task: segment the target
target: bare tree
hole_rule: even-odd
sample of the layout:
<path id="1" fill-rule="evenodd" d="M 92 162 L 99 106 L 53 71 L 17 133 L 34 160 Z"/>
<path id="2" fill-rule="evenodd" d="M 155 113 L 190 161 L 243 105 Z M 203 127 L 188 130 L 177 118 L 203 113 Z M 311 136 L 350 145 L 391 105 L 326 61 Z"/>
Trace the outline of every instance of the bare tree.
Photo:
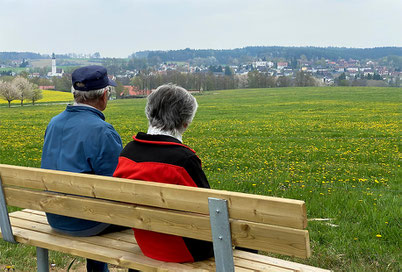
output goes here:
<path id="1" fill-rule="evenodd" d="M 18 76 L 12 81 L 12 85 L 20 92 L 20 96 L 19 98 L 21 101 L 21 106 L 23 106 L 23 102 L 25 98 L 26 99 L 32 96 L 33 88 L 33 84 L 32 84 L 25 78 Z"/>
<path id="2" fill-rule="evenodd" d="M 11 100 L 12 101 L 20 98 L 20 92 L 14 85 L 9 82 L 6 82 L 0 81 L 0 95 L 3 99 L 8 101 L 8 106 L 10 107 Z"/>
<path id="3" fill-rule="evenodd" d="M 279 76 L 276 81 L 277 88 L 278 87 L 289 87 L 293 85 L 292 78 L 288 76 Z"/>
<path id="4" fill-rule="evenodd" d="M 309 73 L 303 72 L 304 71 L 300 71 L 298 72 L 297 72 L 295 80 L 295 86 L 301 87 L 310 86 L 316 86 L 318 85 L 317 82 L 313 76 Z"/>
<path id="5" fill-rule="evenodd" d="M 39 100 L 43 98 L 42 90 L 41 89 L 35 88 L 31 93 L 30 97 L 27 98 L 30 100 L 31 100 L 33 105 L 34 105 L 35 101 Z"/>

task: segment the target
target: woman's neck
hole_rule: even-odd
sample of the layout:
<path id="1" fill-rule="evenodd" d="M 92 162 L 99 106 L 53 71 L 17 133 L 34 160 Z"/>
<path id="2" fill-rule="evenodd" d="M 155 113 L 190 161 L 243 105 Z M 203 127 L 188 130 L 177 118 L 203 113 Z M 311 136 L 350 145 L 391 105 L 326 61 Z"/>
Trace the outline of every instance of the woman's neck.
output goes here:
<path id="1" fill-rule="evenodd" d="M 181 142 L 182 142 L 182 134 L 176 133 L 169 131 L 165 131 L 155 127 L 151 126 L 149 126 L 147 134 L 154 135 L 164 135 L 173 137 L 177 139 Z"/>

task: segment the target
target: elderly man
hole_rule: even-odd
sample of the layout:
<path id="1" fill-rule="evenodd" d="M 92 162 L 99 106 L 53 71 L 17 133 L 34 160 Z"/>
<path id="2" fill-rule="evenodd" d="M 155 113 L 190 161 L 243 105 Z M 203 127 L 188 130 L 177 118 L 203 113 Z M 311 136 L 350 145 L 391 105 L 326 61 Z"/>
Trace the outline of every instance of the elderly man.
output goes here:
<path id="1" fill-rule="evenodd" d="M 210 188 L 208 181 L 201 167 L 201 162 L 193 150 L 182 143 L 182 135 L 188 127 L 192 121 L 198 106 L 195 98 L 183 88 L 170 84 L 161 86 L 149 95 L 145 111 L 149 122 L 148 134 L 139 132 L 129 144 L 125 147 L 120 156 L 118 165 L 114 174 L 117 177 L 175 184 L 187 186 Z M 144 255 L 154 259 L 169 262 L 190 262 L 202 260 L 213 256 L 213 248 L 212 243 L 188 238 L 164 234 L 138 229 L 134 229 L 135 238 Z"/>
<path id="2" fill-rule="evenodd" d="M 122 140 L 111 124 L 105 122 L 105 117 L 102 112 L 107 106 L 111 86 L 116 86 L 115 82 L 109 79 L 105 68 L 101 66 L 87 66 L 76 69 L 72 75 L 72 91 L 75 101 L 73 105 L 68 105 L 65 111 L 52 118 L 46 130 L 42 155 L 41 167 L 47 169 L 112 176 L 118 162 L 118 158 L 122 148 Z M 47 213 L 47 218 L 50 225 L 55 231 L 74 236 L 90 236 L 99 234 L 114 227 L 108 224 Z M 87 259 L 87 271 L 108 271 L 107 264 Z"/>

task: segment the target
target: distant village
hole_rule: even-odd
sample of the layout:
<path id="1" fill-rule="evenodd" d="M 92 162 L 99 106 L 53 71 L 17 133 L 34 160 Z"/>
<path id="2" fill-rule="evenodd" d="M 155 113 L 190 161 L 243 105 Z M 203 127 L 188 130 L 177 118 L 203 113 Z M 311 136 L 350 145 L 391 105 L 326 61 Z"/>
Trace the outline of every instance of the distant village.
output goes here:
<path id="1" fill-rule="evenodd" d="M 193 74 L 202 73 L 210 73 L 217 77 L 226 76 L 234 76 L 240 78 L 247 78 L 251 72 L 257 71 L 261 74 L 278 79 L 284 77 L 295 79 L 298 73 L 303 73 L 312 76 L 316 81 L 317 86 L 351 85 L 360 86 L 393 86 L 397 87 L 401 86 L 402 78 L 402 72 L 380 64 L 379 62 L 371 60 L 362 62 L 358 60 L 348 59 L 350 60 L 341 59 L 336 61 L 330 60 L 321 60 L 318 65 L 316 61 L 299 60 L 296 68 L 293 68 L 290 62 L 283 61 L 277 62 L 262 60 L 255 61 L 239 65 L 224 66 L 220 65 L 210 66 L 192 66 L 188 63 L 182 64 L 178 64 L 173 62 L 160 64 L 156 69 L 150 72 L 151 75 L 163 75 L 170 71 L 178 71 L 181 73 L 189 73 Z M 132 78 L 140 72 L 133 70 L 127 70 L 123 73 L 116 74 L 116 78 Z"/>
<path id="2" fill-rule="evenodd" d="M 192 84 L 186 88 L 194 90 L 202 90 L 255 87 L 317 86 L 377 86 L 384 87 L 389 86 L 400 87 L 402 80 L 402 71 L 386 65 L 375 60 L 336 59 L 338 60 L 322 59 L 309 60 L 305 57 L 290 61 L 278 61 L 263 59 L 259 59 L 235 65 L 197 65 L 190 62 L 168 62 L 157 63 L 142 70 L 122 65 L 117 65 L 108 59 L 101 59 L 98 54 L 96 60 L 99 64 L 107 67 L 110 75 L 115 79 L 120 82 L 123 87 L 119 92 L 126 95 L 147 95 L 155 86 L 150 82 L 157 78 L 172 81 L 170 75 L 174 73 L 186 76 L 194 75 L 201 80 L 207 80 L 205 75 L 209 76 L 210 82 L 213 75 L 216 79 L 214 84 L 208 83 Z M 20 67 L 26 68 L 28 78 L 42 78 L 51 80 L 57 78 L 61 78 L 66 74 L 71 74 L 71 70 L 66 72 L 62 66 L 58 68 L 55 54 L 51 55 L 51 68 L 39 70 L 34 68 L 30 59 L 18 59 L 0 63 L 0 76 L 15 76 L 19 74 L 11 68 Z M 56 84 L 39 84 L 41 89 L 57 89 Z M 216 82 L 226 77 L 230 77 L 234 83 L 222 84 Z M 94 56 L 86 55 L 84 56 L 74 56 L 78 59 L 92 61 Z M 308 78 L 307 83 L 300 83 L 300 75 Z M 259 82 L 252 82 L 252 76 L 260 76 Z M 11 69 L 8 73 L 7 67 Z M 182 82 L 173 82 L 178 84 Z"/>
<path id="3" fill-rule="evenodd" d="M 378 62 L 370 61 L 362 63 L 357 60 L 342 60 L 335 61 L 325 60 L 325 64 L 316 65 L 311 61 L 302 61 L 300 69 L 293 69 L 288 67 L 288 62 L 278 62 L 275 67 L 275 63 L 261 61 L 253 63 L 253 67 L 260 71 L 268 73 L 273 76 L 295 76 L 296 71 L 301 71 L 309 73 L 313 75 L 327 85 L 331 85 L 334 83 L 334 79 L 344 73 L 347 80 L 360 79 L 364 78 L 369 79 L 375 79 L 376 74 L 379 80 L 385 80 L 402 76 L 402 72 L 390 71 L 387 67 L 379 65 Z"/>

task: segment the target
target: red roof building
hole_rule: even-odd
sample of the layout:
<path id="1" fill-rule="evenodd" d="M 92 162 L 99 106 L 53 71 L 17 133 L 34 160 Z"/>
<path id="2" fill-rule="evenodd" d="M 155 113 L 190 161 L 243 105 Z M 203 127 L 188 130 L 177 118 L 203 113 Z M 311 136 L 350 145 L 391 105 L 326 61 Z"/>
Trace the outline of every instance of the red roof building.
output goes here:
<path id="1" fill-rule="evenodd" d="M 126 95 L 129 96 L 145 96 L 149 95 L 152 91 L 153 90 L 139 90 L 139 88 L 135 86 L 124 85 L 124 92 L 121 93 L 120 96 Z"/>
<path id="2" fill-rule="evenodd" d="M 54 90 L 55 88 L 55 86 L 39 86 L 39 89 L 44 90 Z"/>

